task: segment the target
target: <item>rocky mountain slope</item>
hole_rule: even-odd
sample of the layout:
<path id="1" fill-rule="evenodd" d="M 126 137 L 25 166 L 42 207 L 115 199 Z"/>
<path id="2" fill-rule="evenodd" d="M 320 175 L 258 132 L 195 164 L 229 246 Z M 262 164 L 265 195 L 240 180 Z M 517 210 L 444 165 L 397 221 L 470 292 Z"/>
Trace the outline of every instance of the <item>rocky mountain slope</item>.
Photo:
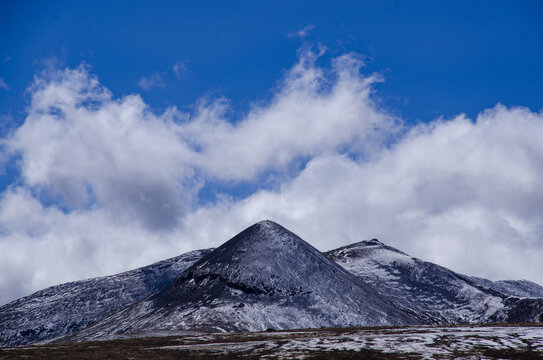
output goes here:
<path id="1" fill-rule="evenodd" d="M 412 257 L 377 240 L 363 241 L 322 254 L 290 231 L 271 221 L 263 221 L 250 227 L 215 250 L 199 250 L 121 274 L 69 283 L 48 288 L 0 307 L 0 346 L 32 344 L 60 337 L 66 340 L 82 340 L 158 334 L 188 330 L 226 331 L 304 328 L 327 326 L 433 324 L 543 321 L 543 287 L 530 281 L 494 281 L 462 275 L 435 264 Z"/>
<path id="2" fill-rule="evenodd" d="M 293 233 L 272 221 L 262 221 L 250 227 L 204 257 L 182 273 L 171 287 L 85 329 L 69 339 L 74 340 L 104 339 L 127 333 L 144 335 L 172 330 L 197 329 L 211 331 L 251 331 L 273 329 L 336 327 L 360 325 L 398 325 L 421 324 L 421 320 L 406 312 L 359 279 L 346 271 Z"/>
<path id="3" fill-rule="evenodd" d="M 526 281 L 505 281 L 493 282 L 489 280 L 461 275 L 438 265 L 415 258 L 373 239 L 369 241 L 364 241 L 330 251 L 325 253 L 332 259 L 381 293 L 391 298 L 396 302 L 425 318 L 427 322 L 438 324 L 503 322 L 526 322 L 543 321 L 543 298 L 539 298 L 542 289 L 539 285 Z"/>
<path id="4" fill-rule="evenodd" d="M 0 346 L 29 344 L 43 341 L 65 335 L 82 329 L 148 296 L 156 293 L 171 285 L 176 276 L 212 250 L 208 249 L 194 251 L 138 269 L 115 275 L 72 282 L 47 288 L 12 302 L 0 307 Z"/>

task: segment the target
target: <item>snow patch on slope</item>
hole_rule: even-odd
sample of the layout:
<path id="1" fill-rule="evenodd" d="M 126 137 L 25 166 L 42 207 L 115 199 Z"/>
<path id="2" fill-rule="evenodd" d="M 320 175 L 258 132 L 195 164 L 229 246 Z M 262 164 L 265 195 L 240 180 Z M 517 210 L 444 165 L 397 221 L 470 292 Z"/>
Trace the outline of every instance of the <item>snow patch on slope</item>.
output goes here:
<path id="1" fill-rule="evenodd" d="M 421 324 L 421 320 L 406 312 L 359 279 L 342 268 L 297 236 L 281 226 L 270 221 L 264 221 L 251 226 L 197 262 L 178 277 L 172 287 L 129 308 L 81 332 L 73 339 L 84 340 L 115 336 L 128 333 L 144 334 L 151 331 L 198 329 L 228 331 L 257 331 L 269 328 L 282 329 L 329 326 L 390 325 Z"/>
<path id="2" fill-rule="evenodd" d="M 0 346 L 24 345 L 44 341 L 76 332 L 148 296 L 156 293 L 171 285 L 177 275 L 205 255 L 212 249 L 194 251 L 144 267 L 119 274 L 67 283 L 47 288 L 12 302 L 0 307 Z"/>
<path id="3" fill-rule="evenodd" d="M 473 323 L 529 321 L 541 321 L 540 314 L 543 310 L 543 299 L 534 299 L 523 301 L 515 297 L 511 297 L 510 292 L 500 291 L 501 287 L 488 280 L 468 277 L 454 272 L 441 266 L 414 258 L 373 238 L 369 241 L 364 241 L 330 251 L 326 253 L 329 257 L 376 289 L 380 294 L 385 294 L 396 302 L 424 317 L 429 323 Z"/>

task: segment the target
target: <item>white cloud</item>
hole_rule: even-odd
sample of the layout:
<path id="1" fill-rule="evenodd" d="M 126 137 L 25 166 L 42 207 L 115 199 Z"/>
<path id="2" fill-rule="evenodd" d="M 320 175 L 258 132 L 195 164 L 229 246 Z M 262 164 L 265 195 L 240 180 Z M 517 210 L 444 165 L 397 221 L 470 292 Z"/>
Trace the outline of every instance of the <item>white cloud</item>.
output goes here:
<path id="1" fill-rule="evenodd" d="M 224 103 L 204 105 L 193 122 L 186 124 L 187 140 L 202 149 L 201 154 L 203 158 L 200 166 L 210 174 L 220 179 L 239 180 L 250 180 L 263 171 L 285 171 L 292 162 L 300 157 L 311 157 L 331 151 L 339 151 L 360 153 L 378 144 L 392 129 L 395 119 L 376 110 L 369 96 L 372 84 L 379 79 L 375 76 L 360 77 L 359 69 L 362 64 L 355 56 L 350 55 L 337 58 L 333 64 L 331 77 L 315 66 L 316 54 L 306 53 L 302 57 L 300 62 L 288 74 L 271 102 L 263 106 L 255 106 L 242 121 L 233 125 L 222 117 Z"/>
<path id="2" fill-rule="evenodd" d="M 139 80 L 138 85 L 142 89 L 147 91 L 152 89 L 155 88 L 161 88 L 165 87 L 165 83 L 162 77 L 162 75 L 157 72 L 155 72 L 149 77 L 143 77 Z"/>
<path id="3" fill-rule="evenodd" d="M 5 91 L 9 90 L 9 86 L 8 85 L 3 78 L 0 77 L 0 89 L 7 90 Z"/>
<path id="4" fill-rule="evenodd" d="M 499 106 L 482 113 L 474 122 L 461 116 L 407 129 L 402 122 L 378 109 L 371 99 L 372 84 L 380 77 L 360 75 L 361 60 L 353 53 L 335 59 L 329 69 L 315 66 L 316 54 L 302 51 L 299 62 L 287 72 L 268 104 L 256 103 L 244 118 L 234 124 L 228 119 L 228 102 L 223 99 L 201 100 L 190 114 L 171 107 L 161 114 L 152 113 L 137 94 L 115 99 L 84 67 L 64 70 L 36 78 L 29 90 L 31 102 L 25 123 L 2 143 L 11 156 L 18 156 L 22 182 L 12 185 L 0 198 L 0 303 L 55 283 L 125 270 L 192 249 L 216 246 L 255 221 L 266 218 L 280 222 L 322 250 L 373 237 L 422 258 L 436 261 L 457 271 L 494 278 L 527 278 L 541 282 L 543 223 L 542 210 L 543 148 L 538 135 L 543 134 L 543 117 L 526 109 Z M 209 182 L 219 183 L 225 190 L 214 204 L 199 201 L 199 190 Z M 228 185 L 243 182 L 258 190 L 243 200 L 228 197 Z M 275 185 L 265 190 L 261 183 Z"/>
<path id="5" fill-rule="evenodd" d="M 278 191 L 261 191 L 241 202 L 224 205 L 232 215 L 226 218 L 242 218 L 248 223 L 261 218 L 273 218 L 291 228 L 323 250 L 374 237 L 421 258 L 431 260 L 465 273 L 493 278 L 526 278 L 542 283 L 543 266 L 540 260 L 543 255 L 543 195 L 540 190 L 543 185 L 543 145 L 538 138 L 543 132 L 543 116 L 521 108 L 506 108 L 500 105 L 483 113 L 473 122 L 461 116 L 447 121 L 438 121 L 413 128 L 404 138 L 390 149 L 379 149 L 370 161 L 357 161 L 339 153 L 316 156 L 294 180 L 284 183 Z M 202 217 L 214 217 L 227 210 L 206 209 L 211 214 Z"/>
<path id="6" fill-rule="evenodd" d="M 288 72 L 270 103 L 255 105 L 245 118 L 233 125 L 226 116 L 228 104 L 222 99 L 201 101 L 194 114 L 185 114 L 172 107 L 158 115 L 151 112 L 137 94 L 117 99 L 82 67 L 41 74 L 29 89 L 31 100 L 26 121 L 3 143 L 10 155 L 19 157 L 22 184 L 11 188 L 4 195 L 2 215 L 0 219 L 0 250 L 16 247 L 21 254 L 32 247 L 26 262 L 23 255 L 1 263 L 10 269 L 19 268 L 29 280 L 24 287 L 29 292 L 58 281 L 116 271 L 172 255 L 182 250 L 212 245 L 225 238 L 203 241 L 201 235 L 193 240 L 183 235 L 188 231 L 185 223 L 191 214 L 199 209 L 198 190 L 209 180 L 227 183 L 234 181 L 259 181 L 268 176 L 292 177 L 298 171 L 291 166 L 300 160 L 337 150 L 359 153 L 385 135 L 395 120 L 373 109 L 369 95 L 374 77 L 361 77 L 358 71 L 361 64 L 354 55 L 337 58 L 331 69 L 321 69 L 315 66 L 315 53 L 304 52 L 296 66 Z M 40 249 L 39 243 L 59 253 L 55 261 L 29 261 L 33 250 Z M 126 254 L 138 254 L 135 260 L 128 257 L 104 267 L 105 252 L 112 250 Z M 63 249 L 68 245 L 84 249 L 86 267 L 78 269 L 79 257 Z M 27 210 L 33 209 L 33 222 L 25 222 Z M 1 292 L 13 296 L 21 295 L 21 289 Z M 39 275 L 41 270 L 52 266 L 48 276 Z M 4 281 L 13 284 L 17 281 L 6 275 Z M 180 239 L 176 247 L 167 239 Z"/>
<path id="7" fill-rule="evenodd" d="M 180 139 L 178 133 L 179 127 L 173 120 L 173 109 L 160 116 L 149 113 L 140 96 L 132 95 L 116 100 L 83 68 L 58 72 L 51 81 L 36 80 L 32 88 L 32 102 L 25 124 L 18 129 L 8 143 L 12 152 L 20 154 L 21 169 L 25 184 L 43 196 L 50 197 L 72 210 L 82 211 L 89 207 L 102 207 L 119 219 L 139 220 L 152 228 L 167 228 L 174 226 L 182 215 L 193 191 L 189 189 L 193 186 L 191 169 L 184 165 L 194 154 Z"/>

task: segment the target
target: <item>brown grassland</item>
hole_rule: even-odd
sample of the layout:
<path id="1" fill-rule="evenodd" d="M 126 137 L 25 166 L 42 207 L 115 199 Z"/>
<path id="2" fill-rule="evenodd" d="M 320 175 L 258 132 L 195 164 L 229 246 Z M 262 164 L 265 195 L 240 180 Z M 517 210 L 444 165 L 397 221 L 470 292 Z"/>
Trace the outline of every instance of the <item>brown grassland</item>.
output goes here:
<path id="1" fill-rule="evenodd" d="M 504 325 L 469 327 L 469 333 L 462 335 L 463 330 L 457 327 L 389 328 L 337 328 L 248 333 L 212 333 L 124 339 L 70 343 L 54 343 L 20 347 L 0 348 L 0 359 L 56 359 L 63 360 L 90 359 L 128 360 L 157 359 L 161 360 L 180 359 L 292 359 L 419 359 L 423 358 L 440 359 L 543 359 L 543 337 L 539 337 L 543 332 L 543 325 L 524 324 L 520 329 L 526 329 L 527 333 L 535 331 L 537 336 L 527 337 L 532 340 L 521 339 L 520 346 L 503 345 L 505 340 L 489 334 L 488 329 L 507 329 Z M 443 335 L 434 336 L 431 342 L 425 345 L 429 352 L 411 351 L 406 351 L 403 346 L 414 340 L 436 331 L 443 331 Z M 390 338 L 386 350 L 382 346 L 371 347 L 372 341 L 381 337 Z M 368 339 L 367 346 L 352 346 L 353 340 Z M 467 341 L 472 347 L 455 346 L 461 341 Z M 486 329 L 483 335 L 477 333 L 477 329 Z M 447 335 L 448 329 L 455 331 L 454 335 Z M 510 334 L 515 337 L 516 330 Z M 436 348 L 442 352 L 435 353 Z M 330 348 L 326 344 L 334 344 Z"/>

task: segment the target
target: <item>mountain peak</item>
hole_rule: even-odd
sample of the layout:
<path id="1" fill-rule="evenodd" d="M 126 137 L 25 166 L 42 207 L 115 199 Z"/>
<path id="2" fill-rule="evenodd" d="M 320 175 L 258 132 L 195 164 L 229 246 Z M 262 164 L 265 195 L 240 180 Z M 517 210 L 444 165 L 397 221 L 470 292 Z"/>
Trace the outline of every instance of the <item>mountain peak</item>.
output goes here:
<path id="1" fill-rule="evenodd" d="M 252 225 L 234 237 L 236 237 L 246 232 L 253 234 L 257 233 L 261 236 L 256 239 L 262 239 L 262 237 L 267 238 L 272 238 L 277 236 L 281 234 L 289 233 L 297 237 L 297 236 L 279 224 L 271 220 L 262 220 Z"/>
<path id="2" fill-rule="evenodd" d="M 368 258 L 373 256 L 378 253 L 387 255 L 388 256 L 392 256 L 396 259 L 400 260 L 411 259 L 409 255 L 393 247 L 389 246 L 374 238 L 370 240 L 364 240 L 326 252 L 325 254 L 335 261 L 342 261 L 347 259 Z"/>
<path id="3" fill-rule="evenodd" d="M 543 299 L 528 299 L 508 298 L 508 294 L 537 295 L 537 284 L 525 288 L 521 282 L 513 282 L 511 291 L 502 288 L 501 283 L 462 275 L 438 265 L 412 257 L 392 247 L 369 240 L 342 247 L 325 253 L 351 273 L 356 275 L 379 292 L 386 295 L 398 304 L 413 311 L 430 323 L 461 323 L 537 321 L 543 309 Z"/>
<path id="4" fill-rule="evenodd" d="M 263 220 L 245 229 L 196 263 L 176 280 L 175 284 L 179 284 L 191 277 L 196 277 L 219 276 L 226 279 L 231 283 L 252 283 L 263 292 L 268 288 L 276 288 L 282 281 L 282 277 L 277 275 L 282 273 L 286 269 L 295 267 L 300 263 L 307 261 L 317 262 L 328 261 L 320 252 L 295 234 L 275 222 L 268 220 Z M 298 286 L 304 287 L 304 282 L 300 276 L 296 281 Z M 292 287 L 292 279 L 291 279 L 283 286 Z"/>
<path id="5" fill-rule="evenodd" d="M 271 220 L 267 219 L 263 220 L 262 220 L 252 225 L 252 226 L 256 226 L 265 228 L 282 227 L 282 226 L 275 222 Z"/>
<path id="6" fill-rule="evenodd" d="M 242 268 L 253 271 L 257 268 L 262 268 L 261 271 L 280 271 L 285 266 L 289 266 L 301 260 L 297 258 L 297 254 L 303 249 L 306 252 L 312 253 L 316 256 L 321 256 L 320 252 L 307 243 L 298 236 L 282 226 L 270 220 L 263 220 L 252 225 L 233 237 L 207 256 L 203 258 L 193 266 L 194 270 L 204 267 L 208 264 L 213 263 L 215 268 L 219 268 L 227 264 L 231 265 L 234 264 Z"/>
<path id="7" fill-rule="evenodd" d="M 298 236 L 273 221 L 265 220 L 252 225 L 198 261 L 179 276 L 170 288 L 90 327 L 77 336 L 88 338 L 130 332 L 199 329 L 228 331 L 237 330 L 252 331 L 270 328 L 283 329 L 334 326 L 420 324 L 421 320 L 395 306 L 362 281 L 342 268 Z"/>

